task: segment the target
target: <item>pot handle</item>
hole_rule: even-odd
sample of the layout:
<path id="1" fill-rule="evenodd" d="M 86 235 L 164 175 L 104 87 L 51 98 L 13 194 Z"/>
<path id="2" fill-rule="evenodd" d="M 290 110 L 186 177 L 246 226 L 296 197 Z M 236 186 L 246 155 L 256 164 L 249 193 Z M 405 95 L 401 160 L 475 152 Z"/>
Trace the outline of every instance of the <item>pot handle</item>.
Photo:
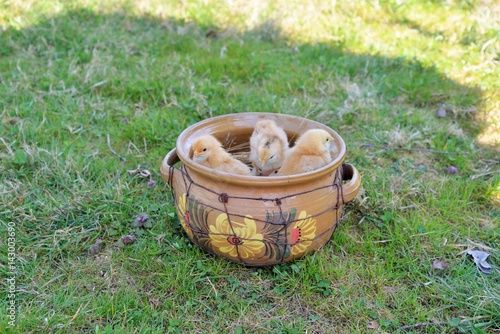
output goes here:
<path id="1" fill-rule="evenodd" d="M 179 171 L 178 169 L 174 167 L 174 164 L 180 161 L 180 160 L 177 154 L 176 148 L 173 148 L 165 157 L 162 162 L 160 168 L 161 174 L 163 179 L 171 186 L 172 186 L 173 178 L 174 180 L 175 176 Z"/>
<path id="2" fill-rule="evenodd" d="M 344 163 L 341 170 L 342 176 L 342 180 L 350 180 L 350 181 L 342 185 L 343 202 L 346 203 L 354 199 L 357 195 L 360 189 L 361 183 L 361 177 L 359 172 L 354 166 L 350 164 Z"/>

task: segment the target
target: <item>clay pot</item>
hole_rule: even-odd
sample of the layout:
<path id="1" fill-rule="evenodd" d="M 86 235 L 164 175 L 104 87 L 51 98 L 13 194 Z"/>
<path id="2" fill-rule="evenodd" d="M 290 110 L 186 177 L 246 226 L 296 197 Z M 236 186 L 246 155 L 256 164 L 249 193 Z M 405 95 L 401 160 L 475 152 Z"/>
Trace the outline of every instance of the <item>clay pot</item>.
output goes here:
<path id="1" fill-rule="evenodd" d="M 191 241 L 206 251 L 247 266 L 265 266 L 291 261 L 317 249 L 329 241 L 342 216 L 342 205 L 356 197 L 362 180 L 357 170 L 351 164 L 343 164 L 346 148 L 344 141 L 336 132 L 321 123 L 290 115 L 266 113 L 239 113 L 210 118 L 188 127 L 178 137 L 176 147 L 167 154 L 161 165 L 162 176 L 172 188 L 177 212 L 180 222 Z M 273 177 L 237 175 L 218 171 L 199 165 L 190 159 L 192 142 L 199 136 L 210 134 L 219 139 L 226 147 L 247 143 L 257 122 L 263 119 L 272 119 L 287 132 L 291 147 L 299 135 L 309 129 L 319 128 L 327 131 L 333 136 L 336 148 L 332 151 L 333 162 L 322 168 L 314 171 L 295 175 Z"/>

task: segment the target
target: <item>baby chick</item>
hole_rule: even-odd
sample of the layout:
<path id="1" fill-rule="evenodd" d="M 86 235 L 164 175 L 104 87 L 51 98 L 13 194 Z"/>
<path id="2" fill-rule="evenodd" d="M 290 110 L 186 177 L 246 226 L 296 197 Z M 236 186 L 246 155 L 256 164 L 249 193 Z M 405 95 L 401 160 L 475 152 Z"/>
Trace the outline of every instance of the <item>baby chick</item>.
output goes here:
<path id="1" fill-rule="evenodd" d="M 267 176 L 273 173 L 279 169 L 284 161 L 285 155 L 289 147 L 287 135 L 282 128 L 278 127 L 274 121 L 270 120 L 263 120 L 256 123 L 254 130 L 250 139 L 250 161 L 252 162 L 256 175 L 262 175 Z"/>
<path id="2" fill-rule="evenodd" d="M 193 156 L 193 160 L 201 165 L 217 170 L 240 175 L 251 175 L 250 169 L 242 162 L 234 158 L 224 150 L 221 143 L 216 138 L 211 135 L 206 135 L 196 139 L 192 144 Z"/>
<path id="3" fill-rule="evenodd" d="M 302 134 L 297 140 L 295 144 L 288 152 L 282 166 L 276 175 L 278 176 L 296 174 L 307 172 L 320 168 L 328 164 L 332 159 L 330 152 L 330 145 L 334 138 L 329 133 L 324 130 L 318 129 L 311 129 Z"/>

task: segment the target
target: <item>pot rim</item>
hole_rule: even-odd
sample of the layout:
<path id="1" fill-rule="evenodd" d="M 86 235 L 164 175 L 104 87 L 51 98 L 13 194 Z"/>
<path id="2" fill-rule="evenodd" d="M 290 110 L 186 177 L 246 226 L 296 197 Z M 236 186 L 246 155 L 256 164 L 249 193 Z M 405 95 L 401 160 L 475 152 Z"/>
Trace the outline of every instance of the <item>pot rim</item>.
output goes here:
<path id="1" fill-rule="evenodd" d="M 178 137 L 176 143 L 176 148 L 177 154 L 182 163 L 189 169 L 193 170 L 209 178 L 231 184 L 264 187 L 271 187 L 303 183 L 311 180 L 315 180 L 333 172 L 340 167 L 345 158 L 346 146 L 344 141 L 338 133 L 329 127 L 316 121 L 297 116 L 277 113 L 255 112 L 245 112 L 243 113 L 235 113 L 218 116 L 203 120 L 192 125 L 185 129 Z M 232 119 L 239 122 L 243 125 L 251 120 L 248 117 L 252 119 L 286 119 L 299 122 L 306 122 L 311 123 L 317 128 L 324 129 L 333 136 L 338 147 L 338 154 L 329 164 L 321 168 L 309 172 L 291 175 L 266 177 L 260 176 L 251 176 L 239 175 L 212 169 L 193 162 L 189 157 L 189 152 L 185 152 L 182 147 L 191 137 L 193 133 L 199 132 L 199 136 L 209 134 L 216 134 L 215 132 L 205 131 L 201 131 L 213 124 L 217 124 L 222 120 Z"/>

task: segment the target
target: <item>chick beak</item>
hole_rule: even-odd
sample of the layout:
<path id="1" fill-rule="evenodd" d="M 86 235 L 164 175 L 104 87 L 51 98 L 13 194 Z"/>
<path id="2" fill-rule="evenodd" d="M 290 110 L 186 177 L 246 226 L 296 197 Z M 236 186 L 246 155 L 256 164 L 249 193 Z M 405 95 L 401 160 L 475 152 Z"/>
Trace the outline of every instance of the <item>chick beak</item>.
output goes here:
<path id="1" fill-rule="evenodd" d="M 261 157 L 262 165 L 263 166 L 265 166 L 267 164 L 268 160 L 268 159 Z"/>

